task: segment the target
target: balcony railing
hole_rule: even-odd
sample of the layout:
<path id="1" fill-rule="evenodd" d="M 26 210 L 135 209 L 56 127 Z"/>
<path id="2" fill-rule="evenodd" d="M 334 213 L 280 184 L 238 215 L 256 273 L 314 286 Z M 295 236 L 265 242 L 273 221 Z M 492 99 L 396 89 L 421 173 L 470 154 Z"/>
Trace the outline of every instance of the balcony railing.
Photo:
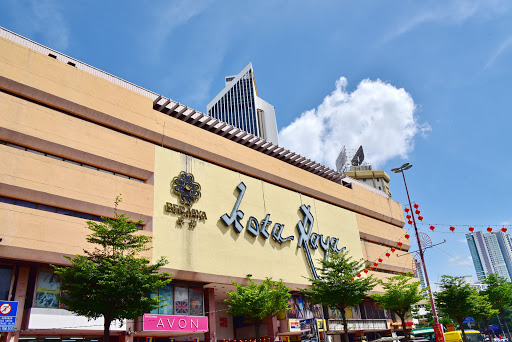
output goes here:
<path id="1" fill-rule="evenodd" d="M 386 319 L 347 319 L 348 323 L 348 331 L 355 330 L 385 330 L 389 329 Z M 328 331 L 344 331 L 343 319 L 328 319 Z"/>

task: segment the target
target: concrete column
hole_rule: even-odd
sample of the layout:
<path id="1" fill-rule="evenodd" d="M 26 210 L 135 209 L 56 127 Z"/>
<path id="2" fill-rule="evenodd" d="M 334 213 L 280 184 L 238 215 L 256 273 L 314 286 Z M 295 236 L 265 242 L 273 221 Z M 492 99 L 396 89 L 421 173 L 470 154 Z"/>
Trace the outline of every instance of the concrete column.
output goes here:
<path id="1" fill-rule="evenodd" d="M 208 317 L 208 332 L 205 333 L 205 342 L 217 342 L 216 333 L 216 328 L 215 297 L 213 288 L 205 288 L 204 291 L 204 300 L 206 316 Z"/>
<path id="2" fill-rule="evenodd" d="M 278 336 L 278 326 L 277 317 L 273 316 L 272 316 L 268 318 L 266 323 L 267 327 L 267 334 L 269 337 L 271 341 L 276 341 Z"/>
<path id="3" fill-rule="evenodd" d="M 15 331 L 7 333 L 5 341 L 8 342 L 18 342 L 19 339 L 24 309 L 26 294 L 28 284 L 30 268 L 29 267 L 21 266 L 19 270 L 15 293 L 14 301 L 18 301 L 18 309 L 16 318 Z"/>

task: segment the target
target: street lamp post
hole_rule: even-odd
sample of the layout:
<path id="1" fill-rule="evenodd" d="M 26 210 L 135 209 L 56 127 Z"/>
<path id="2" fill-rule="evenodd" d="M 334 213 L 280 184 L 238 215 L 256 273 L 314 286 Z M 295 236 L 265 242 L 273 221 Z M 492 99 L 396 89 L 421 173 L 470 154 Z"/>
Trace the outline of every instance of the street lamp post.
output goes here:
<path id="1" fill-rule="evenodd" d="M 421 244 L 415 219 L 413 208 L 409 194 L 405 177 L 404 171 L 410 169 L 413 165 L 406 163 L 399 167 L 391 170 L 396 173 L 401 173 L 403 177 L 405 187 L 407 195 L 412 218 L 416 236 L 421 260 L 424 272 L 424 274 L 428 290 L 434 322 L 435 323 L 434 328 L 437 342 L 444 341 L 444 335 L 441 326 L 440 326 L 434 302 L 427 271 L 423 251 Z"/>

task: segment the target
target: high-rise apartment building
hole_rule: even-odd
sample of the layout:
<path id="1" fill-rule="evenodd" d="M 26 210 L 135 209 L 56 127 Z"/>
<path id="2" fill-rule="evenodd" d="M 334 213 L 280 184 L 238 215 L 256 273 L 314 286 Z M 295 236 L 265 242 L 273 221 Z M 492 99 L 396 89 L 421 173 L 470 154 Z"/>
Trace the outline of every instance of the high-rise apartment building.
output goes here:
<path id="1" fill-rule="evenodd" d="M 278 133 L 274 106 L 268 103 L 259 97 L 256 85 L 252 63 L 249 63 L 238 75 L 225 77 L 225 87 L 207 106 L 207 114 L 212 117 L 218 119 L 268 141 L 278 145 Z"/>
<path id="2" fill-rule="evenodd" d="M 500 277 L 508 281 L 512 281 L 512 241 L 509 234 L 500 231 L 487 233 L 479 231 L 465 235 L 475 268 L 478 280 L 484 280 L 489 274 L 494 273 Z"/>

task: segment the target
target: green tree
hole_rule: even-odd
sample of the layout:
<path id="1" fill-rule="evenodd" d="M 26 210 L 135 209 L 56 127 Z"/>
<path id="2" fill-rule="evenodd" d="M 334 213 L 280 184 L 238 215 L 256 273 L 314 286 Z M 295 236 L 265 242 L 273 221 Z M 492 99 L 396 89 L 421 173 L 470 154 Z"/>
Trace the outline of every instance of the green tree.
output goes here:
<path id="1" fill-rule="evenodd" d="M 488 296 L 485 292 L 481 292 L 477 294 L 481 298 L 473 303 L 473 310 L 472 317 L 476 320 L 482 320 L 488 335 L 491 336 L 491 333 L 489 329 L 489 319 L 494 316 L 500 312 L 498 310 L 493 308 Z"/>
<path id="2" fill-rule="evenodd" d="M 236 291 L 230 292 L 228 290 L 227 294 L 230 298 L 225 300 L 229 309 L 227 313 L 232 316 L 242 316 L 253 324 L 255 329 L 255 337 L 256 341 L 260 341 L 260 335 L 259 330 L 261 324 L 270 317 L 275 316 L 279 313 L 288 310 L 289 300 L 291 296 L 289 292 L 291 290 L 281 281 L 274 281 L 270 278 L 267 278 L 258 285 L 248 275 L 249 285 L 245 286 L 232 281 L 236 288 Z"/>
<path id="3" fill-rule="evenodd" d="M 62 281 L 60 288 L 64 294 L 60 299 L 67 309 L 79 315 L 85 316 L 90 319 L 104 317 L 104 342 L 109 342 L 110 326 L 115 320 L 134 319 L 158 307 L 160 302 L 158 297 L 150 298 L 150 294 L 171 281 L 168 273 L 159 273 L 159 268 L 167 263 L 163 257 L 152 265 L 147 258 L 138 256 L 138 253 L 149 249 L 146 245 L 151 241 L 151 237 L 136 233 L 139 229 L 137 225 L 143 221 L 132 222 L 129 217 L 123 214 L 118 214 L 117 208 L 122 199 L 118 196 L 115 202 L 114 219 L 105 218 L 103 222 L 87 221 L 87 227 L 93 232 L 86 238 L 88 242 L 99 246 L 90 251 L 84 250 L 84 255 L 78 255 L 74 257 L 65 256 L 71 263 L 72 267 L 63 267 L 53 266 L 56 274 L 60 276 Z"/>
<path id="4" fill-rule="evenodd" d="M 463 336 L 464 342 L 467 342 L 467 338 L 462 323 L 466 317 L 471 316 L 475 313 L 474 309 L 480 305 L 483 299 L 474 288 L 470 287 L 464 280 L 462 277 L 456 277 L 445 275 L 443 274 L 440 285 L 440 291 L 436 293 L 436 306 L 445 314 L 456 321 L 459 325 Z"/>
<path id="5" fill-rule="evenodd" d="M 377 280 L 378 283 L 384 288 L 385 292 L 384 294 L 370 294 L 371 298 L 375 300 L 378 305 L 384 309 L 394 312 L 400 319 L 402 323 L 402 328 L 405 337 L 403 341 L 409 342 L 409 340 L 405 321 L 406 315 L 410 313 L 414 305 L 425 297 L 421 294 L 420 281 L 412 282 L 413 277 L 412 274 L 400 274 L 395 276 L 387 278 L 386 280 Z"/>
<path id="6" fill-rule="evenodd" d="M 491 274 L 482 282 L 488 285 L 487 289 L 484 292 L 488 297 L 493 306 L 493 308 L 498 310 L 502 319 L 502 321 L 505 326 L 507 333 L 508 340 L 512 341 L 510 333 L 508 326 L 506 322 L 505 313 L 512 305 L 512 284 L 503 279 L 501 279 L 495 274 Z"/>
<path id="7" fill-rule="evenodd" d="M 349 256 L 347 251 L 343 251 L 339 253 L 329 253 L 328 258 L 319 260 L 322 266 L 316 269 L 319 271 L 319 279 L 309 279 L 311 283 L 311 288 L 303 290 L 304 294 L 311 299 L 312 303 L 317 304 L 321 304 L 333 308 L 338 309 L 342 316 L 344 331 L 344 341 L 348 342 L 348 327 L 345 309 L 359 305 L 364 299 L 366 295 L 375 285 L 375 280 L 371 277 L 356 277 L 364 267 L 364 260 L 355 261 Z"/>

